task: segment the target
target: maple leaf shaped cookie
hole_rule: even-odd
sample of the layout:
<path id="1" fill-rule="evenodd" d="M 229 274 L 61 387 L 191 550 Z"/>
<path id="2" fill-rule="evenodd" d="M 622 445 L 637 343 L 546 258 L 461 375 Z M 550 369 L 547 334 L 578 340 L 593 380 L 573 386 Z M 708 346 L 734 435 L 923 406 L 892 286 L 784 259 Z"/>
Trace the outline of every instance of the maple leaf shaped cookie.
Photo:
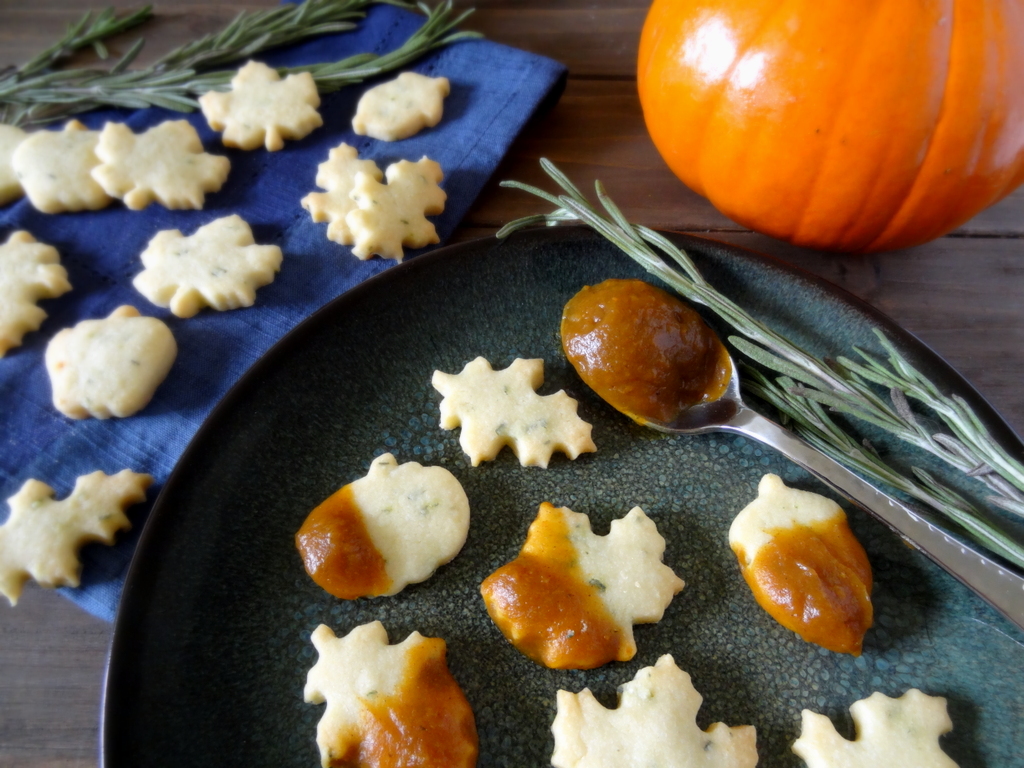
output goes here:
<path id="1" fill-rule="evenodd" d="M 592 427 L 577 416 L 577 402 L 563 391 L 543 397 L 534 391 L 543 384 L 543 359 L 517 359 L 506 369 L 495 372 L 485 358 L 479 357 L 466 365 L 458 375 L 435 371 L 431 383 L 443 397 L 440 406 L 440 425 L 444 430 L 461 426 L 460 445 L 476 467 L 483 461 L 494 459 L 504 446 L 509 445 L 523 466 L 537 465 L 546 467 L 553 453 L 560 450 L 573 460 L 582 453 L 597 451 L 591 436 Z"/>
<path id="2" fill-rule="evenodd" d="M 0 207 L 23 195 L 23 190 L 12 163 L 13 154 L 17 147 L 29 134 L 12 125 L 0 124 Z"/>
<path id="3" fill-rule="evenodd" d="M 353 629 L 348 635 L 339 639 L 327 625 L 319 625 L 310 637 L 320 657 L 308 674 L 303 696 L 307 702 L 327 705 L 316 731 L 323 768 L 344 765 L 372 765 L 443 766 L 447 768 L 473 768 L 478 754 L 478 740 L 473 713 L 464 695 L 447 668 L 445 641 L 413 632 L 401 643 L 389 646 L 387 632 L 379 620 Z"/>
<path id="4" fill-rule="evenodd" d="M 65 269 L 60 265 L 58 252 L 51 246 L 37 242 L 27 231 L 16 231 L 11 234 L 6 243 L 0 247 L 0 358 L 12 347 L 20 346 L 24 334 L 38 329 L 48 314 L 35 304 L 40 299 L 57 297 L 72 289 Z"/>
<path id="5" fill-rule="evenodd" d="M 223 131 L 222 140 L 226 146 L 249 150 L 256 149 L 263 143 L 268 151 L 279 151 L 284 145 L 284 140 L 301 139 L 324 123 L 317 110 L 320 100 L 316 85 L 310 72 L 290 74 L 283 80 L 275 69 L 257 61 L 250 61 L 241 67 L 231 81 L 231 91 L 222 93 L 213 90 L 204 94 L 197 100 L 212 130 Z"/>
<path id="6" fill-rule="evenodd" d="M 63 501 L 56 501 L 54 489 L 42 482 L 30 478 L 8 502 L 12 513 L 0 530 L 0 592 L 15 606 L 25 582 L 31 577 L 44 587 L 79 586 L 81 565 L 77 555 L 80 547 L 91 540 L 112 545 L 116 531 L 129 529 L 131 525 L 124 512 L 127 507 L 145 500 L 145 491 L 153 481 L 150 475 L 124 470 L 111 477 L 100 471 L 79 477 L 71 494 Z"/>
<path id="7" fill-rule="evenodd" d="M 45 213 L 55 213 L 106 208 L 112 199 L 92 176 L 92 171 L 100 162 L 95 152 L 100 133 L 88 130 L 80 121 L 71 120 L 59 131 L 40 130 L 32 134 L 19 144 L 12 155 L 11 162 L 16 175 L 29 200 L 35 208 Z"/>
<path id="8" fill-rule="evenodd" d="M 659 622 L 673 597 L 685 584 L 662 560 L 666 542 L 640 507 L 635 507 L 624 517 L 612 522 L 608 536 L 598 536 L 592 532 L 588 515 L 542 503 L 518 557 L 489 576 L 480 587 L 489 614 L 508 640 L 524 654 L 547 667 L 561 669 L 591 669 L 614 660 L 628 661 L 637 653 L 632 624 Z"/>
<path id="9" fill-rule="evenodd" d="M 282 260 L 282 253 L 279 247 L 271 245 L 256 245 L 250 226 L 237 214 L 212 221 L 187 238 L 178 230 L 162 230 L 151 240 L 141 257 L 145 269 L 134 278 L 133 284 L 145 297 L 158 306 L 169 307 L 174 315 L 183 318 L 193 317 L 204 305 L 220 311 L 252 306 L 257 289 L 272 282 Z"/>
<path id="10" fill-rule="evenodd" d="M 346 221 L 347 214 L 358 207 L 350 195 L 355 186 L 355 176 L 361 172 L 378 183 L 384 175 L 372 160 L 359 160 L 356 149 L 345 142 L 329 151 L 329 159 L 318 166 L 316 184 L 327 192 L 312 192 L 302 199 L 301 204 L 309 212 L 314 222 L 330 221 L 326 236 L 334 242 L 344 245 L 352 245 L 354 241 L 352 232 Z"/>
<path id="11" fill-rule="evenodd" d="M 704 732 L 696 725 L 696 717 L 703 700 L 693 686 L 689 674 L 678 668 L 671 655 L 663 655 L 654 666 L 640 669 L 633 680 L 620 687 L 618 709 L 609 710 L 602 706 L 587 688 L 577 695 L 560 689 L 557 695 L 557 712 L 552 727 L 555 743 L 551 763 L 554 768 L 700 768 L 753 768 L 757 764 L 756 733 L 753 726 L 728 726 L 717 722 Z"/>
<path id="12" fill-rule="evenodd" d="M 352 123 L 354 132 L 359 135 L 367 135 L 378 140 L 395 141 L 412 136 L 425 127 L 433 127 L 440 121 L 443 113 L 443 100 L 450 94 L 450 83 L 446 77 L 432 78 L 413 72 L 403 72 L 396 79 L 367 90 L 360 99 Z"/>
<path id="13" fill-rule="evenodd" d="M 202 142 L 195 130 L 185 119 L 160 123 L 141 134 L 135 134 L 124 124 L 108 122 L 100 133 L 95 152 L 101 163 L 92 169 L 92 176 L 110 196 L 123 199 L 126 206 L 133 210 L 142 210 L 155 200 L 170 209 L 202 209 L 206 193 L 215 192 L 221 188 L 230 170 L 230 163 L 227 158 L 203 152 Z"/>
<path id="14" fill-rule="evenodd" d="M 801 733 L 791 750 L 804 760 L 809 768 L 871 768 L 897 764 L 902 768 L 956 768 L 957 764 L 939 748 L 939 737 L 953 728 L 947 711 L 945 698 L 929 696 L 916 689 L 911 689 L 896 700 L 878 692 L 854 703 L 849 709 L 858 734 L 856 740 L 850 742 L 838 734 L 828 717 L 803 709 Z"/>
<path id="15" fill-rule="evenodd" d="M 415 163 L 405 160 L 388 166 L 385 173 L 387 184 L 383 185 L 370 175 L 358 172 L 350 195 L 357 207 L 345 216 L 354 239 L 353 254 L 364 260 L 375 254 L 401 262 L 404 255 L 403 247 L 420 248 L 439 241 L 434 225 L 426 219 L 425 215 L 435 215 L 443 212 L 447 194 L 437 185 L 444 179 L 440 164 L 425 157 Z"/>

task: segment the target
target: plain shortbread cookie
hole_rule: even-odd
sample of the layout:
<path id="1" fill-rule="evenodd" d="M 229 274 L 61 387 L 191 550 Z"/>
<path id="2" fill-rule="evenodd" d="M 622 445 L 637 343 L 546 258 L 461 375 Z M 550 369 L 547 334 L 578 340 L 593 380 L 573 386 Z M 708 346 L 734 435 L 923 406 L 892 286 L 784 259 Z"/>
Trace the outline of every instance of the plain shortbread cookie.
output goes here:
<path id="1" fill-rule="evenodd" d="M 14 231 L 9 237 L 5 245 L 0 245 L 0 358 L 10 349 L 20 345 L 25 333 L 38 329 L 48 314 L 35 304 L 40 299 L 57 297 L 72 289 L 64 267 L 60 265 L 58 252 L 51 246 L 37 242 L 27 231 Z"/>
<path id="2" fill-rule="evenodd" d="M 197 131 L 185 119 L 161 123 L 137 135 L 125 124 L 108 122 L 100 134 L 95 151 L 101 163 L 92 169 L 92 176 L 108 195 L 122 199 L 129 209 L 142 210 L 155 201 L 170 209 L 202 209 L 206 193 L 219 191 L 230 171 L 230 161 L 225 157 L 205 153 Z"/>
<path id="3" fill-rule="evenodd" d="M 543 359 L 517 359 L 506 369 L 495 372 L 485 358 L 479 357 L 466 365 L 458 375 L 437 371 L 433 372 L 432 385 L 443 397 L 440 406 L 440 426 L 446 430 L 461 426 L 460 444 L 474 466 L 495 458 L 504 446 L 510 446 L 523 466 L 538 465 L 546 468 L 554 451 L 561 451 L 573 460 L 582 453 L 596 451 L 591 435 L 591 426 L 577 416 L 577 402 L 563 391 L 542 397 L 535 390 L 543 384 Z"/>
<path id="4" fill-rule="evenodd" d="M 443 77 L 433 78 L 413 72 L 403 72 L 396 79 L 367 90 L 358 102 L 356 114 L 352 122 L 354 132 L 359 135 L 367 135 L 378 140 L 394 141 L 410 137 L 425 127 L 433 127 L 441 120 L 443 113 L 443 101 L 450 93 L 449 79 Z"/>
<path id="5" fill-rule="evenodd" d="M 329 159 L 318 165 L 316 184 L 326 192 L 311 192 L 301 200 L 302 207 L 309 211 L 314 222 L 330 221 L 327 231 L 327 239 L 342 245 L 352 245 L 355 241 L 346 220 L 347 214 L 358 207 L 351 197 L 357 174 L 362 173 L 378 183 L 384 175 L 372 160 L 359 160 L 355 148 L 343 142 L 329 151 Z"/>
<path id="6" fill-rule="evenodd" d="M 209 91 L 197 99 L 212 130 L 223 131 L 222 141 L 226 146 L 252 150 L 264 145 L 269 152 L 283 149 L 285 139 L 292 140 L 301 139 L 324 123 L 317 109 L 321 103 L 313 76 L 308 72 L 289 74 L 283 81 L 276 70 L 260 62 L 250 61 L 241 67 L 231 81 L 231 90 L 227 92 Z"/>
<path id="7" fill-rule="evenodd" d="M 557 694 L 557 713 L 551 728 L 556 743 L 550 764 L 555 768 L 754 768 L 758 760 L 755 728 L 748 725 L 730 727 L 717 722 L 704 732 L 695 722 L 703 700 L 694 687 L 688 674 L 676 665 L 671 655 L 662 655 L 654 666 L 639 670 L 633 680 L 619 687 L 619 707 L 611 711 L 602 706 L 587 688 L 577 695 L 560 689 Z"/>
<path id="8" fill-rule="evenodd" d="M 939 736 L 952 730 L 952 722 L 948 714 L 945 698 L 929 696 L 916 689 L 911 689 L 895 700 L 878 692 L 851 705 L 850 712 L 855 725 L 857 738 L 851 742 L 838 734 L 829 718 L 806 709 L 802 711 L 801 735 L 792 746 L 793 752 L 803 759 L 809 768 L 875 768 L 893 765 L 902 768 L 957 768 L 957 764 L 942 751 L 939 745 Z"/>
<path id="9" fill-rule="evenodd" d="M 153 237 L 141 255 L 141 260 L 145 269 L 134 278 L 132 285 L 157 306 L 169 307 L 174 315 L 183 318 L 192 317 L 205 306 L 221 311 L 254 305 L 257 289 L 272 282 L 282 262 L 282 250 L 276 245 L 256 245 L 249 224 L 236 214 L 214 220 L 187 237 L 178 230 L 163 230 Z"/>
<path id="10" fill-rule="evenodd" d="M 12 165 L 20 183 L 32 205 L 43 213 L 54 213 L 102 209 L 111 202 L 111 198 L 90 174 L 100 162 L 95 152 L 100 133 L 88 129 L 77 120 L 71 120 L 59 131 L 40 130 L 32 134 L 18 145 L 12 157 Z"/>
<path id="11" fill-rule="evenodd" d="M 16 495 L 9 499 L 11 515 L 0 528 L 0 591 L 14 606 L 20 596 L 24 583 L 31 577 L 44 587 L 78 586 L 81 567 L 77 554 L 83 544 L 96 540 L 111 545 L 116 532 L 132 527 L 124 512 L 125 507 L 144 501 L 146 491 L 153 479 L 150 475 L 124 470 L 111 477 L 99 471 L 78 478 L 71 494 L 65 500 L 55 501 L 55 489 L 36 479 L 27 480 Z"/>
<path id="12" fill-rule="evenodd" d="M 169 328 L 157 318 L 140 316 L 134 307 L 126 305 L 117 308 L 106 319 L 82 321 L 72 328 L 63 330 L 56 334 L 47 347 L 45 361 L 53 389 L 53 403 L 59 411 L 72 418 L 102 418 L 130 416 L 145 407 L 169 371 L 177 354 L 177 346 Z"/>

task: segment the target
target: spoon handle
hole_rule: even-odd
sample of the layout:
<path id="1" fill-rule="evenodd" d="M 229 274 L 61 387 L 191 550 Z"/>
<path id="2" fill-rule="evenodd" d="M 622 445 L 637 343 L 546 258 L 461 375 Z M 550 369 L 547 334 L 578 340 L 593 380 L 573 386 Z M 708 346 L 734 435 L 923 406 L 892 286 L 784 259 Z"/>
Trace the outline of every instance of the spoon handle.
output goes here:
<path id="1" fill-rule="evenodd" d="M 775 449 L 886 524 L 906 542 L 923 553 L 976 593 L 1019 628 L 1024 629 L 1024 579 L 967 544 L 956 540 L 930 523 L 910 507 L 880 491 L 834 460 L 810 446 L 787 430 L 748 408 L 743 407 L 720 429 L 750 437 Z"/>

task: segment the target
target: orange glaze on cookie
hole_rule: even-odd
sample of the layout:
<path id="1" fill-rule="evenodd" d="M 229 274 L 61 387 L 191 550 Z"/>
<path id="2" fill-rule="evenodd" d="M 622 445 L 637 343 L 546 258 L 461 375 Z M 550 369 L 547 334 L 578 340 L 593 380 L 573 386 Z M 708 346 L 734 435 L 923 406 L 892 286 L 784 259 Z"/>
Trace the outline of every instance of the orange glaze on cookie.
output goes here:
<path id="1" fill-rule="evenodd" d="M 361 511 L 356 503 L 350 485 L 346 485 L 327 499 L 310 513 L 296 535 L 296 545 L 301 555 L 307 572 L 318 585 L 334 596 L 345 599 L 386 594 L 391 585 L 391 580 L 386 571 L 384 559 L 368 534 Z"/>
<path id="2" fill-rule="evenodd" d="M 833 651 L 860 655 L 864 634 L 873 622 L 873 609 L 871 601 L 872 573 L 866 554 L 847 524 L 845 515 L 821 523 L 771 530 L 771 541 L 760 548 L 749 567 L 744 566 L 746 559 L 742 552 L 737 552 L 743 574 L 759 604 L 782 625 L 794 631 L 806 640 Z"/>
<path id="3" fill-rule="evenodd" d="M 477 763 L 478 737 L 473 714 L 468 701 L 447 667 L 445 642 L 439 638 L 428 638 L 409 651 L 406 673 L 396 693 L 363 699 L 367 715 L 361 722 L 361 740 L 352 744 L 342 756 L 330 764 L 339 768 L 470 768 Z"/>
<path id="4" fill-rule="evenodd" d="M 530 658 L 550 668 L 561 669 L 591 669 L 614 660 L 625 661 L 635 655 L 635 646 L 625 640 L 621 630 L 607 610 L 601 597 L 602 585 L 588 583 L 577 562 L 577 553 L 569 537 L 569 529 L 561 511 L 545 501 L 529 529 L 526 541 L 518 557 L 489 576 L 481 585 L 481 591 L 490 617 L 513 645 Z"/>

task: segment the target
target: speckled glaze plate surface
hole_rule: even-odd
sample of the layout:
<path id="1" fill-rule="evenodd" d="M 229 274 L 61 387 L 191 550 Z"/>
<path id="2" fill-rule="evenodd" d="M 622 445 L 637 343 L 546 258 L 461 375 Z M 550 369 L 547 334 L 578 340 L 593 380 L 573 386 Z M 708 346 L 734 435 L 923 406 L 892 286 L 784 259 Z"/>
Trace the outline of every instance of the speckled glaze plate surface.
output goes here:
<path id="1" fill-rule="evenodd" d="M 558 328 L 562 305 L 581 287 L 611 277 L 644 276 L 629 259 L 582 228 L 562 228 L 452 246 L 394 268 L 337 299 L 285 338 L 242 379 L 204 425 L 163 490 L 144 532 L 124 591 L 109 662 L 102 729 L 105 768 L 224 766 L 318 767 L 315 729 L 324 707 L 302 702 L 306 673 L 317 658 L 308 636 L 322 622 L 342 635 L 361 623 L 381 619 L 395 643 L 414 630 L 447 640 L 449 665 L 476 712 L 481 768 L 548 766 L 556 690 L 590 688 L 606 706 L 614 705 L 616 688 L 669 652 L 705 699 L 697 722 L 756 725 L 761 766 L 801 766 L 790 750 L 804 707 L 829 715 L 843 735 L 853 736 L 848 706 L 876 690 L 896 697 L 912 686 L 947 698 L 955 729 L 941 745 L 963 767 L 1019 765 L 1024 735 L 1024 638 L 1015 627 L 875 521 L 844 503 L 874 566 L 875 620 L 860 658 L 823 651 L 780 627 L 755 604 L 725 539 L 732 516 L 755 496 L 758 479 L 769 470 L 800 487 L 825 493 L 825 487 L 783 459 L 749 440 L 723 435 L 671 437 L 642 429 L 610 409 L 584 386 L 560 353 Z M 636 627 L 637 657 L 593 671 L 550 671 L 524 658 L 504 640 L 485 612 L 477 587 L 489 573 L 515 556 L 542 501 L 588 513 L 598 534 L 635 505 L 641 505 L 667 539 L 666 562 L 688 582 L 659 624 Z M 391 597 L 343 602 L 323 592 L 306 576 L 292 538 L 308 512 L 340 486 L 364 475 L 371 459 L 388 450 L 404 461 L 443 465 L 462 482 L 472 506 L 471 530 L 463 552 L 429 580 Z M 579 413 L 592 424 L 598 451 L 571 462 L 557 453 L 548 469 L 521 467 L 510 451 L 474 469 L 458 447 L 458 432 L 438 428 L 438 396 L 429 384 L 433 369 L 455 372 L 479 354 L 503 368 L 517 357 L 542 357 L 547 371 L 541 394 L 564 389 L 579 400 Z M 755 254 L 708 241 L 679 237 L 714 285 L 818 353 L 845 354 L 880 324 L 931 377 L 973 400 L 1007 442 L 1016 439 L 959 376 L 918 342 L 840 290 Z"/>

